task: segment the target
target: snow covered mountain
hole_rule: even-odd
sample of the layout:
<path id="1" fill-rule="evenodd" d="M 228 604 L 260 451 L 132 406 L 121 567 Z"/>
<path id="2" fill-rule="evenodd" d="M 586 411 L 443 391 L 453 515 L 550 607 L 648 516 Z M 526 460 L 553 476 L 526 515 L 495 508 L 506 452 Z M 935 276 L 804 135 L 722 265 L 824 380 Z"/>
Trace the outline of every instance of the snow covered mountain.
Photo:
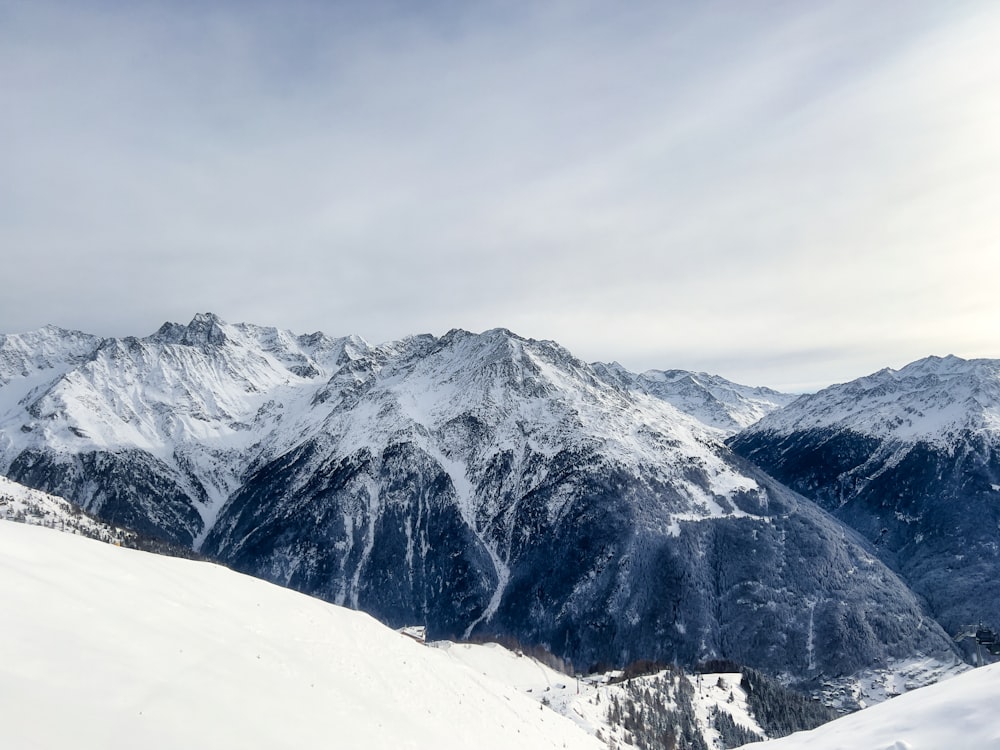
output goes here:
<path id="1" fill-rule="evenodd" d="M 813 429 L 834 429 L 897 444 L 926 443 L 944 447 L 952 445 L 968 433 L 1000 434 L 1000 360 L 966 360 L 950 355 L 943 358 L 934 356 L 913 362 L 897 371 L 888 368 L 844 384 L 835 385 L 813 394 L 802 396 L 798 403 L 769 415 L 765 421 L 746 430 L 747 434 L 767 432 L 782 433 L 803 432 Z"/>
<path id="2" fill-rule="evenodd" d="M 15 378 L 22 379 L 22 385 L 30 385 L 39 377 L 52 377 L 59 374 L 69 366 L 86 360 L 100 341 L 100 337 L 76 331 L 70 331 L 53 326 L 46 326 L 38 330 L 23 334 L 9 334 L 0 336 L 0 385 L 7 385 Z"/>
<path id="3" fill-rule="evenodd" d="M 799 396 L 780 392 L 764 387 L 744 386 L 712 374 L 679 370 L 650 370 L 637 374 L 631 373 L 615 361 L 614 363 L 594 363 L 593 367 L 604 379 L 628 390 L 646 394 L 666 401 L 684 413 L 694 417 L 705 424 L 731 435 L 756 422 L 766 415 L 793 402 Z"/>
<path id="4" fill-rule="evenodd" d="M 494 632 L 546 647 L 582 667 L 649 657 L 684 664 L 721 656 L 790 675 L 844 674 L 924 653 L 951 659 L 950 640 L 924 615 L 919 602 L 849 531 L 813 506 L 735 457 L 721 442 L 724 433 L 642 389 L 608 382 L 608 369 L 597 370 L 551 342 L 524 339 L 500 328 L 477 335 L 460 330 L 373 346 L 355 337 L 306 336 L 199 315 L 188 325 L 167 324 L 150 337 L 100 340 L 85 358 L 72 343 L 22 358 L 0 415 L 0 470 L 18 481 L 62 495 L 109 521 L 200 549 L 246 572 L 371 613 L 393 626 L 425 624 L 434 638 Z"/>
<path id="5" fill-rule="evenodd" d="M 81 335 L 67 334 L 60 349 L 54 329 L 44 329 L 46 346 L 37 357 L 29 353 L 19 360 L 22 376 L 11 379 L 0 391 L 0 466 L 11 477 L 69 499 L 112 522 L 189 546 L 208 528 L 221 504 L 241 482 L 250 462 L 268 456 L 258 443 L 264 435 L 273 438 L 272 450 L 281 451 L 281 432 L 274 429 L 286 411 L 313 397 L 317 379 L 335 369 L 335 361 L 355 346 L 355 339 L 331 340 L 321 334 L 296 337 L 275 329 L 225 324 L 213 315 L 197 315 L 188 327 L 167 323 L 156 333 L 144 339 L 91 339 L 91 351 L 81 357 Z M 30 334 L 3 339 L 0 351 L 16 348 L 11 343 L 36 337 Z"/>
<path id="6" fill-rule="evenodd" d="M 18 748 L 101 750 L 123 744 L 151 749 L 188 747 L 291 748 L 490 748 L 598 748 L 604 745 L 568 720 L 521 693 L 377 623 L 374 619 L 212 565 L 138 552 L 40 528 L 0 520 L 0 687 L 0 747 Z"/>
<path id="7" fill-rule="evenodd" d="M 880 556 L 893 567 L 929 602 L 933 614 L 953 633 L 980 620 L 1000 625 L 1000 360 L 965 360 L 951 356 L 925 358 L 896 371 L 889 369 L 806 396 L 744 430 L 730 442 L 731 447 L 786 484 L 814 500 L 859 531 L 874 544 Z"/>

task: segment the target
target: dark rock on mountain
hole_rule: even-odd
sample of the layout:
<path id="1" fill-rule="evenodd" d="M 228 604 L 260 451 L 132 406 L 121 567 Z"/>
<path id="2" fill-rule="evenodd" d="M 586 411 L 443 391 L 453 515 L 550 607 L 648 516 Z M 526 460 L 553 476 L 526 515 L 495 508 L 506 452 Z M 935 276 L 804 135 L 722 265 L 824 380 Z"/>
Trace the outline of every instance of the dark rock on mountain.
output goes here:
<path id="1" fill-rule="evenodd" d="M 988 360 L 967 361 L 952 357 L 924 359 L 898 371 L 885 370 L 854 382 L 829 388 L 763 420 L 732 439 L 732 448 L 859 531 L 873 545 L 880 557 L 901 574 L 927 601 L 934 616 L 952 633 L 981 620 L 1000 625 L 1000 420 L 1000 363 Z"/>

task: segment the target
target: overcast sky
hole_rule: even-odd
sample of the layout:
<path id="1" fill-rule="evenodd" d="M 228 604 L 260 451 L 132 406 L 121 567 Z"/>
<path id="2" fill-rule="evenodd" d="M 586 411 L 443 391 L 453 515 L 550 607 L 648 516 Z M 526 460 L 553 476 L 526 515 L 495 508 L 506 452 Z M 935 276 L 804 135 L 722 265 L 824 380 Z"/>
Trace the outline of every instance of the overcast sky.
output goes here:
<path id="1" fill-rule="evenodd" d="M 527 337 L 555 339 L 585 360 L 616 360 L 633 370 L 674 367 L 710 371 L 738 381 L 790 390 L 812 389 L 931 354 L 1000 357 L 1000 3 L 902 0 L 843 2 L 384 2 L 0 1 L 0 332 L 20 332 L 49 323 L 106 335 L 148 335 L 166 320 L 185 322 L 198 312 L 304 332 L 356 333 L 375 343 L 415 333 L 504 326 Z"/>

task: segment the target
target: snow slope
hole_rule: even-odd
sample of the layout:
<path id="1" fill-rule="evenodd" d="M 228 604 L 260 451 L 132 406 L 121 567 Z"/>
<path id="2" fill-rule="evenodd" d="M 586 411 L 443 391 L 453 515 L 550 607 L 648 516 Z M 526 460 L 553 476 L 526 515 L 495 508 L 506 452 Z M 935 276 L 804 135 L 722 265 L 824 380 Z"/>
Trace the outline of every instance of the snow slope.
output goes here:
<path id="1" fill-rule="evenodd" d="M 478 644 L 439 642 L 430 644 L 443 650 L 455 661 L 516 688 L 572 720 L 588 732 L 604 739 L 610 747 L 626 748 L 631 744 L 622 728 L 609 723 L 608 709 L 615 698 L 624 704 L 630 692 L 624 682 L 613 682 L 621 673 L 611 672 L 574 679 L 525 654 L 515 653 L 494 643 Z M 968 671 L 968 665 L 956 664 L 942 671 L 940 664 L 931 660 L 913 660 L 890 669 L 876 670 L 839 688 L 853 693 L 848 699 L 831 694 L 822 695 L 825 703 L 842 705 L 842 712 L 863 709 L 853 721 L 866 730 L 878 726 L 880 714 L 870 712 L 872 706 L 886 702 L 906 708 L 910 699 L 900 702 L 901 694 L 933 697 L 935 693 L 925 693 L 926 685 L 938 683 L 959 691 L 947 699 L 947 710 L 958 716 L 975 709 L 970 705 L 976 702 L 975 692 L 983 687 L 963 687 L 964 681 L 955 677 Z M 722 750 L 726 747 L 711 719 L 714 710 L 726 712 L 736 723 L 766 739 L 768 734 L 753 715 L 741 683 L 742 674 L 736 673 L 686 674 L 693 689 L 692 703 L 698 730 L 710 749 Z M 672 695 L 657 692 L 657 685 L 671 679 L 673 673 L 665 671 L 631 679 L 632 694 L 653 694 L 652 704 L 660 700 L 670 705 Z M 830 748 L 865 748 L 897 750 L 891 741 L 867 743 L 861 730 L 850 735 L 851 740 Z M 1000 672 L 995 672 L 992 681 L 997 684 L 985 691 L 994 701 L 1000 692 Z M 814 747 L 810 744 L 799 744 L 808 733 L 798 733 L 796 742 L 789 741 L 787 748 Z M 988 748 L 996 745 L 969 743 L 953 744 L 952 748 Z M 948 743 L 912 744 L 912 748 L 947 748 Z M 1000 720 L 993 721 L 994 731 L 1000 730 Z M 755 744 L 750 747 L 766 749 L 772 746 Z M 821 728 L 815 731 L 818 737 L 824 736 Z M 947 690 L 941 690 L 940 695 L 950 696 Z M 903 740 L 913 739 L 901 734 Z M 774 744 L 785 750 L 786 745 Z"/>
<path id="2" fill-rule="evenodd" d="M 0 707 L 0 746 L 14 748 L 73 748 L 101 750 L 116 746 L 174 749 L 182 747 L 297 748 L 597 748 L 600 743 L 570 722 L 518 692 L 378 624 L 374 619 L 215 566 L 137 552 L 45 529 L 2 521 L 0 530 Z"/>
<path id="3" fill-rule="evenodd" d="M 100 343 L 101 337 L 81 332 L 63 329 L 49 325 L 37 330 L 21 334 L 0 334 L 0 385 L 4 385 L 16 378 L 28 378 L 38 373 L 46 373 L 51 376 L 56 375 L 73 365 L 83 362 Z"/>
<path id="4" fill-rule="evenodd" d="M 801 732 L 778 740 L 743 746 L 755 750 L 953 750 L 965 749 L 988 750 L 1000 747 L 1000 664 L 970 671 L 946 681 L 910 692 L 897 698 L 839 719 L 808 732 Z"/>

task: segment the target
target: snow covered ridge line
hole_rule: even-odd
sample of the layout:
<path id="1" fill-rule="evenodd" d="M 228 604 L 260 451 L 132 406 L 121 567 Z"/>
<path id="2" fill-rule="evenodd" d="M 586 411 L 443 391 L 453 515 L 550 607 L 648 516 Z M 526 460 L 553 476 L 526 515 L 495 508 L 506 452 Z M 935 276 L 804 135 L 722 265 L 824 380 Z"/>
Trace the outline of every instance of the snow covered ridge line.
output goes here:
<path id="1" fill-rule="evenodd" d="M 110 525 L 62 498 L 23 486 L 0 475 L 0 519 L 45 528 L 76 535 L 122 547 L 189 559 L 206 559 L 189 549 L 167 544 L 161 540 L 141 535 L 131 530 Z"/>
<path id="2" fill-rule="evenodd" d="M 48 370 L 55 374 L 67 365 L 79 364 L 91 358 L 102 347 L 131 349 L 144 344 L 199 346 L 233 346 L 262 352 L 299 377 L 313 378 L 331 374 L 348 358 L 356 360 L 372 354 L 379 366 L 415 350 L 444 344 L 456 336 L 469 335 L 458 328 L 438 338 L 427 334 L 413 336 L 376 346 L 355 335 L 336 338 L 320 332 L 298 335 L 286 330 L 246 323 L 229 324 L 213 313 L 198 313 L 188 325 L 168 322 L 146 338 L 106 339 L 95 335 L 48 326 L 24 334 L 0 334 L 0 386 L 16 377 L 27 377 L 34 372 Z M 608 364 L 597 362 L 589 366 L 604 379 L 623 388 L 656 396 L 711 426 L 728 431 L 744 426 L 797 397 L 767 388 L 739 385 L 716 375 L 675 370 L 651 370 L 638 374 L 630 372 L 617 363 Z M 554 349 L 564 357 L 572 356 L 556 343 L 522 338 L 506 329 L 498 328 L 477 335 L 504 337 Z"/>
<path id="3" fill-rule="evenodd" d="M 27 377 L 36 370 L 53 370 L 63 365 L 83 362 L 100 344 L 102 337 L 77 331 L 70 331 L 49 325 L 35 331 L 21 334 L 0 334 L 0 387 L 17 377 Z"/>
<path id="4" fill-rule="evenodd" d="M 916 361 L 896 371 L 888 368 L 850 382 L 831 386 L 814 394 L 803 396 L 782 410 L 767 415 L 745 430 L 748 435 L 766 433 L 778 435 L 833 429 L 852 432 L 860 436 L 909 443 L 920 441 L 945 447 L 965 433 L 982 434 L 994 441 L 1000 440 L 1000 360 L 984 359 L 965 360 L 954 356 L 930 357 Z"/>
<path id="5" fill-rule="evenodd" d="M 730 435 L 756 422 L 764 416 L 793 402 L 799 396 L 777 392 L 769 388 L 744 386 L 707 373 L 678 370 L 650 370 L 635 375 L 615 362 L 610 364 L 594 363 L 593 367 L 604 379 L 634 392 L 642 393 L 668 402 L 683 412 L 697 417 L 701 421 Z"/>

